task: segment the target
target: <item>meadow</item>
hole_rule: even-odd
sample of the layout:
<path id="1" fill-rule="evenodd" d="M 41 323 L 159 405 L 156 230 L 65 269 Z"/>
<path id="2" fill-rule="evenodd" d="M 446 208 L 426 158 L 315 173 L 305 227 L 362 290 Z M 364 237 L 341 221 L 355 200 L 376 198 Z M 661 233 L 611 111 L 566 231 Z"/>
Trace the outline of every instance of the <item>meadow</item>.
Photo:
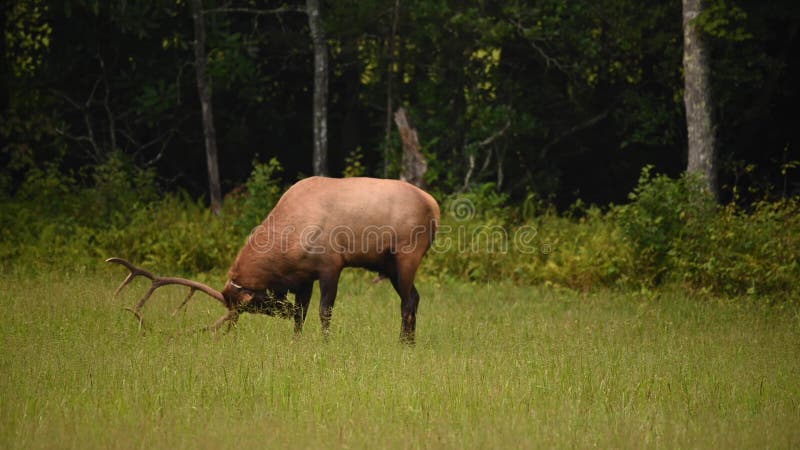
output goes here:
<path id="1" fill-rule="evenodd" d="M 131 315 L 120 308 L 134 303 L 147 287 L 140 280 L 116 299 L 110 298 L 124 271 L 99 265 L 85 272 L 44 271 L 34 275 L 11 271 L 0 274 L 0 294 L 4 309 L 0 340 L 0 448 L 367 448 L 563 448 L 567 447 L 686 448 L 797 448 L 800 444 L 800 307 L 780 299 L 734 299 L 667 288 L 643 291 L 600 289 L 587 293 L 567 289 L 443 280 L 422 275 L 418 281 L 421 297 L 416 347 L 399 344 L 399 302 L 388 283 L 372 284 L 368 273 L 348 271 L 342 280 L 329 339 L 320 336 L 316 291 L 303 336 L 295 338 L 290 321 L 245 314 L 234 332 L 216 335 L 187 332 L 210 323 L 222 312 L 219 306 L 198 294 L 185 313 L 169 316 L 186 292 L 176 286 L 159 290 L 144 311 L 149 328 L 142 333 Z"/>

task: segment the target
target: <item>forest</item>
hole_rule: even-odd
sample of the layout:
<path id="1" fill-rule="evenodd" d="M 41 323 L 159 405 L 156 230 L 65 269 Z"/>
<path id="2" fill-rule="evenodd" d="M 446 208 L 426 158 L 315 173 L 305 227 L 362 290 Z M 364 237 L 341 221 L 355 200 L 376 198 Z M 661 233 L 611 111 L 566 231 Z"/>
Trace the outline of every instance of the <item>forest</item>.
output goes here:
<path id="1" fill-rule="evenodd" d="M 318 173 L 340 176 L 353 172 L 382 177 L 397 177 L 400 170 L 400 140 L 390 115 L 400 106 L 408 110 L 428 164 L 427 185 L 444 192 L 468 191 L 486 183 L 518 202 L 531 192 L 564 210 L 578 200 L 599 206 L 626 202 L 645 164 L 673 177 L 685 170 L 687 131 L 684 103 L 682 11 L 679 1 L 604 0 L 597 2 L 555 0 L 498 2 L 398 1 L 324 1 L 320 6 L 327 60 L 327 160 L 324 168 L 313 168 L 314 49 L 304 2 L 201 1 L 205 35 L 204 56 L 218 150 L 220 187 L 224 195 L 241 188 L 257 161 L 279 160 L 285 182 Z M 153 171 L 164 191 L 186 190 L 192 197 L 209 196 L 200 102 L 197 87 L 192 1 L 28 1 L 9 2 L 3 8 L 2 128 L 3 192 L 15 194 L 31 169 L 52 165 L 63 171 L 90 178 L 93 168 L 115 157 L 134 167 Z M 799 190 L 797 104 L 799 4 L 793 1 L 710 1 L 696 21 L 707 44 L 720 193 L 722 202 L 791 196 Z"/>

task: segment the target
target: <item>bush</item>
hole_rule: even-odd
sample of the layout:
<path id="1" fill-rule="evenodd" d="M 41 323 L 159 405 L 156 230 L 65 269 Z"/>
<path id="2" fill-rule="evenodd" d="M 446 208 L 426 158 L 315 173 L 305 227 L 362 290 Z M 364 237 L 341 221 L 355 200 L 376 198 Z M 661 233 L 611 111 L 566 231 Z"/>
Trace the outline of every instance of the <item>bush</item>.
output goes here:
<path id="1" fill-rule="evenodd" d="M 533 195 L 519 208 L 509 206 L 507 197 L 497 193 L 487 185 L 466 193 L 447 197 L 442 203 L 442 223 L 433 250 L 426 259 L 426 272 L 478 282 L 507 280 L 527 284 L 548 284 L 584 290 L 601 285 L 614 285 L 625 279 L 625 274 L 631 264 L 628 248 L 620 243 L 619 231 L 599 208 L 591 208 L 577 219 L 557 215 L 553 208 L 544 207 Z"/>
<path id="2" fill-rule="evenodd" d="M 110 256 L 120 256 L 147 267 L 164 272 L 189 274 L 227 268 L 235 256 L 241 244 L 235 223 L 235 218 L 225 214 L 216 217 L 202 202 L 194 201 L 185 193 L 167 195 L 164 199 L 136 210 L 128 224 L 98 231 L 94 237 L 93 256 L 98 259 Z"/>
<path id="3" fill-rule="evenodd" d="M 631 279 L 647 285 L 658 284 L 665 281 L 681 283 L 688 288 L 729 295 L 785 293 L 796 297 L 799 292 L 800 266 L 797 257 L 800 253 L 800 206 L 797 199 L 756 203 L 749 212 L 731 204 L 725 207 L 718 207 L 709 195 L 701 189 L 697 179 L 685 176 L 673 180 L 663 175 L 652 176 L 650 168 L 646 168 L 635 191 L 631 195 L 632 203 L 615 209 L 616 223 L 634 255 Z"/>
<path id="4" fill-rule="evenodd" d="M 694 240 L 699 238 L 708 224 L 714 220 L 716 213 L 713 198 L 701 188 L 697 177 L 685 176 L 678 179 L 672 179 L 665 175 L 652 175 L 652 167 L 648 166 L 643 169 L 638 185 L 629 196 L 631 203 L 616 208 L 613 215 L 624 239 L 632 248 L 639 277 L 648 284 L 660 284 L 673 267 L 676 245 L 683 240 Z"/>
<path id="5" fill-rule="evenodd" d="M 635 287 L 677 282 L 688 289 L 736 296 L 747 295 L 800 298 L 800 199 L 756 203 L 748 210 L 733 205 L 717 207 L 692 178 L 671 179 L 645 168 L 628 204 L 604 210 L 578 204 L 562 215 L 533 194 L 517 207 L 489 184 L 443 198 L 440 231 L 423 265 L 422 275 L 478 282 L 509 281 L 522 284 L 540 284 L 583 290 L 604 286 Z M 255 165 L 244 194 L 227 198 L 222 216 L 214 216 L 203 203 L 180 191 L 155 200 L 156 187 L 152 174 L 131 167 L 128 161 L 112 158 L 78 178 L 51 165 L 32 169 L 14 196 L 0 197 L 0 268 L 29 267 L 36 269 L 99 267 L 106 256 L 123 257 L 161 273 L 188 274 L 226 270 L 251 228 L 262 221 L 283 193 L 277 177 L 281 170 L 277 160 Z"/>
<path id="6" fill-rule="evenodd" d="M 776 202 L 757 202 L 749 213 L 732 204 L 720 209 L 713 220 L 703 222 L 703 228 L 694 232 L 691 239 L 682 239 L 676 243 L 673 261 L 676 278 L 693 287 L 703 290 L 731 295 L 784 293 L 796 296 L 800 293 L 800 259 L 800 202 L 796 199 L 787 199 Z"/>
<path id="7" fill-rule="evenodd" d="M 62 170 L 56 163 L 49 163 L 41 167 L 31 167 L 14 196 L 3 199 L 1 225 L 3 230 L 0 245 L 0 258 L 4 267 L 17 264 L 83 266 L 90 263 L 89 258 L 93 256 L 98 233 L 117 227 L 124 227 L 138 210 L 156 198 L 157 192 L 154 174 L 150 171 L 138 169 L 120 154 L 110 154 L 106 161 L 87 170 L 76 176 L 71 172 Z"/>
<path id="8" fill-rule="evenodd" d="M 276 158 L 271 158 L 268 163 L 253 162 L 253 169 L 245 185 L 246 191 L 243 196 L 242 207 L 235 213 L 239 216 L 235 221 L 236 226 L 242 228 L 247 233 L 263 221 L 277 202 L 284 191 L 279 177 L 283 170 L 282 166 Z"/>
<path id="9" fill-rule="evenodd" d="M 630 248 L 623 240 L 620 231 L 608 214 L 598 208 L 592 207 L 577 219 L 557 215 L 551 211 L 537 218 L 535 222 L 544 251 L 538 265 L 532 265 L 528 270 L 531 274 L 531 281 L 541 283 L 550 283 L 584 291 L 600 286 L 615 286 L 627 284 L 631 278 L 633 263 Z"/>
<path id="10" fill-rule="evenodd" d="M 513 210 L 506 205 L 507 197 L 496 192 L 492 184 L 484 184 L 471 191 L 448 196 L 441 203 L 441 222 L 434 246 L 428 258 L 434 271 L 442 275 L 481 281 L 501 278 L 509 265 L 509 252 L 513 251 L 510 247 Z"/>
<path id="11" fill-rule="evenodd" d="M 130 219 L 129 215 L 159 198 L 159 191 L 156 181 L 156 176 L 153 170 L 139 168 L 125 155 L 120 152 L 114 152 L 101 164 L 89 168 L 84 175 L 87 180 L 87 188 L 81 189 L 79 202 L 82 208 L 77 216 L 85 226 L 101 228 L 106 226 L 123 224 Z M 91 215 L 85 212 L 92 211 Z"/>

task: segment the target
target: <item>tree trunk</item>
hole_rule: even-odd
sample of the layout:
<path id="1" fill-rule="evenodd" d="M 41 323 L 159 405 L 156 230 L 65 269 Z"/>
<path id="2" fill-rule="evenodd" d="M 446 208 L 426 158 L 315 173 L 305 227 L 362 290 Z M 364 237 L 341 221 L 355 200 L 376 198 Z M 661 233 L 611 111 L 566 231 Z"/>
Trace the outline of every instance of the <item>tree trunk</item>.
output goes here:
<path id="1" fill-rule="evenodd" d="M 425 188 L 424 176 L 427 170 L 427 163 L 420 150 L 421 148 L 416 130 L 410 126 L 405 110 L 401 106 L 395 114 L 394 118 L 400 134 L 403 146 L 402 166 L 400 179 L 419 187 Z"/>
<path id="2" fill-rule="evenodd" d="M 217 152 L 216 136 L 211 99 L 211 82 L 208 78 L 206 68 L 205 39 L 205 27 L 201 0 L 191 0 L 191 4 L 195 37 L 195 62 L 197 85 L 202 111 L 202 119 L 209 184 L 210 206 L 215 215 L 221 212 L 222 201 Z"/>
<path id="3" fill-rule="evenodd" d="M 328 86 L 328 50 L 321 17 L 319 0 L 307 0 L 306 5 L 314 56 L 314 81 L 313 104 L 313 174 L 324 176 L 328 174 L 327 151 L 327 108 Z"/>
<path id="4" fill-rule="evenodd" d="M 393 86 L 395 58 L 395 38 L 399 12 L 400 0 L 395 0 L 393 11 L 392 25 L 388 41 L 387 74 L 387 88 L 384 149 L 383 160 L 383 177 L 387 179 L 390 161 L 391 137 L 391 126 L 393 107 Z"/>
<path id="5" fill-rule="evenodd" d="M 685 86 L 684 97 L 688 137 L 688 161 L 687 172 L 700 174 L 707 190 L 715 196 L 717 195 L 717 186 L 715 132 L 712 119 L 712 101 L 710 89 L 708 55 L 706 44 L 699 30 L 694 21 L 703 9 L 704 5 L 704 0 L 683 0 L 683 18 L 684 48 L 683 61 Z"/>

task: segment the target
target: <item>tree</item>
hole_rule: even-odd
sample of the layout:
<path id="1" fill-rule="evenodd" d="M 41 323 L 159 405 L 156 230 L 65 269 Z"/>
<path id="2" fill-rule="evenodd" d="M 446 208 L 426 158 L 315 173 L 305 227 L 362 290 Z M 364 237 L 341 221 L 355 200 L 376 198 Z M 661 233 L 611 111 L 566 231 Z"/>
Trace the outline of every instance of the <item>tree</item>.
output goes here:
<path id="1" fill-rule="evenodd" d="M 207 59 L 205 51 L 206 33 L 201 0 L 192 0 L 191 4 L 194 27 L 195 41 L 194 49 L 197 86 L 202 112 L 202 119 L 209 184 L 210 205 L 213 212 L 218 215 L 221 209 L 222 201 L 217 152 L 216 134 L 214 123 L 211 96 L 211 83 L 207 74 Z"/>
<path id="2" fill-rule="evenodd" d="M 393 106 L 393 78 L 395 67 L 396 37 L 400 4 L 400 0 L 395 0 L 393 8 L 391 27 L 390 33 L 388 37 L 388 48 L 386 78 L 386 102 L 385 137 L 383 156 L 383 177 L 387 179 L 390 161 L 391 137 L 391 125 Z"/>
<path id="3" fill-rule="evenodd" d="M 683 24 L 684 46 L 683 62 L 684 74 L 684 98 L 688 139 L 688 159 L 687 172 L 700 174 L 709 192 L 716 196 L 717 192 L 716 182 L 717 178 L 716 162 L 715 133 L 712 118 L 712 99 L 710 89 L 708 51 L 700 29 L 695 22 L 703 9 L 703 0 L 683 0 Z"/>
<path id="4" fill-rule="evenodd" d="M 313 175 L 327 175 L 328 171 L 327 152 L 327 112 L 328 90 L 328 50 L 321 17 L 319 0 L 307 0 L 307 11 L 314 56 L 314 82 L 313 105 Z"/>

